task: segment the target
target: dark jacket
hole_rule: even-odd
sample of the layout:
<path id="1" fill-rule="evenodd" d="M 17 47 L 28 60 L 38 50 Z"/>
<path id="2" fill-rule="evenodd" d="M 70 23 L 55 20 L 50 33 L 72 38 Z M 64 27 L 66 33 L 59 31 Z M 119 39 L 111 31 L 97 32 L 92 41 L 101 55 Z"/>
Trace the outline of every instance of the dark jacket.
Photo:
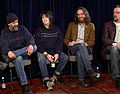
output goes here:
<path id="1" fill-rule="evenodd" d="M 9 51 L 14 51 L 18 49 L 22 48 L 26 46 L 33 45 L 35 45 L 35 42 L 33 37 L 30 33 L 26 28 L 27 27 L 25 27 L 21 25 L 18 26 L 18 31 L 10 31 L 8 27 L 2 30 L 1 35 L 1 53 L 7 55 Z"/>
<path id="2" fill-rule="evenodd" d="M 45 27 L 41 28 L 43 27 L 38 28 L 35 35 L 35 39 L 38 50 L 38 52 L 42 53 L 46 51 L 48 53 L 52 55 L 56 54 L 60 54 L 62 52 L 63 48 L 63 36 L 58 26 L 54 25 L 56 26 L 52 26 L 54 27 L 50 29 L 43 28 Z"/>
<path id="3" fill-rule="evenodd" d="M 103 45 L 102 50 L 102 56 L 104 60 L 105 58 L 105 56 L 107 51 L 106 47 L 109 45 L 113 46 L 112 45 L 112 43 L 115 43 L 114 39 L 115 40 L 116 31 L 116 27 L 112 20 L 110 21 L 109 21 L 105 23 L 104 22 L 104 26 L 102 34 L 102 41 Z"/>

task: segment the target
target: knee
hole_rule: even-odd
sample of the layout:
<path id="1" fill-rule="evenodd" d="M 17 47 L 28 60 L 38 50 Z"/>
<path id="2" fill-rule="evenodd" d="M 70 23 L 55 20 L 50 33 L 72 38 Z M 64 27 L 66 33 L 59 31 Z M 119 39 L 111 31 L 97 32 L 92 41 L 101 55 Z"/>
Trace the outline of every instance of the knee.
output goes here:
<path id="1" fill-rule="evenodd" d="M 59 60 L 62 61 L 63 60 L 64 61 L 68 61 L 68 56 L 64 53 L 62 52 L 60 55 Z"/>
<path id="2" fill-rule="evenodd" d="M 19 56 L 14 60 L 19 61 L 23 60 L 23 57 L 21 56 Z"/>
<path id="3" fill-rule="evenodd" d="M 119 49 L 117 47 L 113 46 L 112 46 L 110 50 L 111 53 L 115 53 L 119 52 Z"/>
<path id="4" fill-rule="evenodd" d="M 37 49 L 37 46 L 35 44 L 34 47 L 34 53 Z"/>
<path id="5" fill-rule="evenodd" d="M 80 43 L 81 48 L 82 47 L 86 47 L 86 44 L 84 43 Z"/>
<path id="6" fill-rule="evenodd" d="M 38 52 L 37 56 L 39 64 L 40 63 L 46 63 L 44 62 L 45 60 L 45 56 L 42 54 Z"/>
<path id="7" fill-rule="evenodd" d="M 65 53 L 64 58 L 65 59 L 63 60 L 68 61 L 68 57 Z"/>

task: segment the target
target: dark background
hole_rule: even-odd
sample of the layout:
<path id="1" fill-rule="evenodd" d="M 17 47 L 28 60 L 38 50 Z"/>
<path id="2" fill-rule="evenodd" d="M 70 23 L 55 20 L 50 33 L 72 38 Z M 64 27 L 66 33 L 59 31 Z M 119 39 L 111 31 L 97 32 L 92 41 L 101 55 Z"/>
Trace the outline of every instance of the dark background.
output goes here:
<path id="1" fill-rule="evenodd" d="M 74 13 L 77 7 L 82 6 L 86 8 L 88 10 L 91 17 L 92 22 L 95 24 L 96 31 L 95 32 L 95 43 L 93 52 L 94 60 L 93 64 L 96 66 L 101 66 L 99 67 L 104 68 L 104 62 L 102 61 L 101 54 L 101 47 L 102 45 L 101 40 L 101 36 L 103 25 L 103 23 L 111 19 L 112 19 L 112 14 L 114 6 L 120 4 L 120 0 L 0 0 L 0 30 L 5 27 L 6 22 L 6 18 L 7 13 L 11 12 L 15 13 L 18 17 L 19 19 L 19 23 L 25 25 L 32 34 L 34 34 L 40 23 L 39 19 L 40 13 L 42 10 L 46 10 L 48 9 L 52 11 L 54 18 L 55 22 L 60 28 L 64 35 L 65 35 L 67 27 L 69 22 L 73 21 L 74 15 Z"/>

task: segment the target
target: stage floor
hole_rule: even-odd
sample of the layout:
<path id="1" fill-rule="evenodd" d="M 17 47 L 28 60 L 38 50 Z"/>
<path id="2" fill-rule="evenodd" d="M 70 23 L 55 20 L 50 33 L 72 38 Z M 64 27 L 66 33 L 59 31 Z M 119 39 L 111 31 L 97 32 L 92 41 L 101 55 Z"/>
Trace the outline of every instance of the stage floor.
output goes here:
<path id="1" fill-rule="evenodd" d="M 75 76 L 74 75 L 73 81 L 71 81 L 69 76 L 64 76 L 64 82 L 63 84 L 58 81 L 54 87 L 54 90 L 52 91 L 47 91 L 43 86 L 41 82 L 41 79 L 33 79 L 33 86 L 30 86 L 31 90 L 32 90 L 33 94 L 120 94 L 120 90 L 116 89 L 115 85 L 115 81 L 111 79 L 112 80 L 107 80 L 107 76 L 106 74 L 102 74 L 101 77 L 101 79 L 94 79 L 92 82 L 88 80 L 86 81 L 89 83 L 89 87 L 87 88 L 83 88 L 80 86 L 79 86 L 77 77 Z M 12 92 L 10 84 L 11 86 L 11 84 L 9 81 L 7 84 L 7 89 L 5 90 L 1 90 L 0 88 L 0 94 L 22 94 L 21 88 L 17 81 L 16 81 L 12 84 L 14 85 L 14 89 Z"/>

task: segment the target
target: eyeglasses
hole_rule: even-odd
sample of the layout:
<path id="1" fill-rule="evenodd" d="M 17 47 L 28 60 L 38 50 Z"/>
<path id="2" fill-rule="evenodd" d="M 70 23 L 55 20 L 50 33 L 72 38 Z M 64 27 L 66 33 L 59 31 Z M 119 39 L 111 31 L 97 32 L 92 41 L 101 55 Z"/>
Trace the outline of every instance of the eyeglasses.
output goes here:
<path id="1" fill-rule="evenodd" d="M 77 16 L 84 15 L 84 13 L 80 13 L 82 14 L 77 14 Z"/>
<path id="2" fill-rule="evenodd" d="M 116 11 L 117 12 L 113 12 L 113 14 L 120 14 L 120 12 Z"/>

